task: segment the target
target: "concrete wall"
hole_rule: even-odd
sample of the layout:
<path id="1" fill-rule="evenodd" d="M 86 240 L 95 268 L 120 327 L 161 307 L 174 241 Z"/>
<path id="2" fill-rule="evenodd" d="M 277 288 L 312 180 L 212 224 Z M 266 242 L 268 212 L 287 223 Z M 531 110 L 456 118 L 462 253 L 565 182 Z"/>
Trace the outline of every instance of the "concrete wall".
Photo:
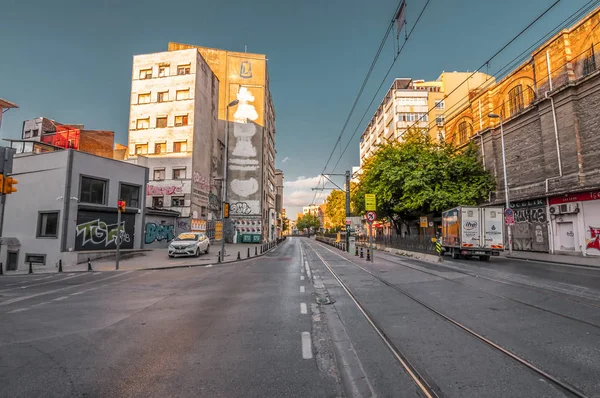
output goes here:
<path id="1" fill-rule="evenodd" d="M 177 236 L 177 220 L 175 216 L 155 215 L 150 215 L 148 214 L 145 219 L 144 232 L 144 248 L 150 248 L 154 249 L 159 248 L 167 248 L 169 243 Z"/>

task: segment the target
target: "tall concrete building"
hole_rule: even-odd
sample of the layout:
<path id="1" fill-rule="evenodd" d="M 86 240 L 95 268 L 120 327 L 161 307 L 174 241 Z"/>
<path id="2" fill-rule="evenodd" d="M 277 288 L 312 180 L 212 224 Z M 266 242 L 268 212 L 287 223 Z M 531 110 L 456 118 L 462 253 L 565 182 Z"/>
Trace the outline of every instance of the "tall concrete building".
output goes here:
<path id="1" fill-rule="evenodd" d="M 231 223 L 225 228 L 226 236 L 236 236 L 239 242 L 258 242 L 262 240 L 271 240 L 275 238 L 277 225 L 275 161 L 275 112 L 270 91 L 266 54 L 244 53 L 169 42 L 169 51 L 176 52 L 193 50 L 200 54 L 219 80 L 218 105 L 219 133 L 223 135 L 229 123 L 228 156 L 227 200 L 230 204 Z M 237 105 L 227 106 L 237 100 Z"/>
<path id="2" fill-rule="evenodd" d="M 150 168 L 150 180 L 146 188 L 146 202 L 149 207 L 178 211 L 181 217 L 191 217 L 196 219 L 213 220 L 220 218 L 221 191 L 223 147 L 224 140 L 217 127 L 217 116 L 219 81 L 199 52 L 194 49 L 180 50 L 134 56 L 133 62 L 128 149 L 128 161 Z"/>
<path id="3" fill-rule="evenodd" d="M 360 154 L 361 166 L 365 160 L 376 152 L 378 146 L 388 141 L 396 141 L 401 140 L 404 133 L 410 128 L 418 129 L 427 133 L 435 140 L 445 139 L 445 121 L 448 116 L 461 109 L 468 101 L 468 92 L 475 87 L 487 87 L 495 81 L 492 77 L 483 73 L 457 72 L 443 72 L 436 81 L 414 80 L 410 78 L 399 78 L 394 81 L 361 137 L 360 146 Z"/>

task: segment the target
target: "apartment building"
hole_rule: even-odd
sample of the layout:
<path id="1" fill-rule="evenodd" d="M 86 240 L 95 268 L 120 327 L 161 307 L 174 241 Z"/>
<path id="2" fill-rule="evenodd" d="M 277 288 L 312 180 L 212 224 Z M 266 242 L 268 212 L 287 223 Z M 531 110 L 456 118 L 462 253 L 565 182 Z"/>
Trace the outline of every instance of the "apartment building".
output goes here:
<path id="1" fill-rule="evenodd" d="M 432 139 L 445 140 L 445 121 L 447 116 L 457 111 L 468 102 L 468 94 L 473 87 L 487 86 L 493 82 L 493 78 L 480 72 L 443 72 L 436 81 L 414 80 L 410 78 L 399 78 L 394 81 L 361 137 L 360 146 L 361 167 L 365 160 L 377 151 L 378 146 L 390 141 L 399 141 L 408 129 L 418 129 L 430 135 Z"/>
<path id="2" fill-rule="evenodd" d="M 224 136 L 227 122 L 229 123 L 227 200 L 230 204 L 231 225 L 225 225 L 225 234 L 230 237 L 236 235 L 241 242 L 267 240 L 275 240 L 277 223 L 276 195 L 275 148 L 275 112 L 271 95 L 266 55 L 243 52 L 238 52 L 177 43 L 169 43 L 168 51 L 193 50 L 199 53 L 213 71 L 219 81 L 218 104 L 219 136 Z M 227 106 L 237 99 L 237 105 Z"/>
<path id="3" fill-rule="evenodd" d="M 219 81 L 197 50 L 188 49 L 133 56 L 133 60 L 128 149 L 128 161 L 150 169 L 150 180 L 146 188 L 146 202 L 151 208 L 176 211 L 183 217 L 191 217 L 197 219 L 213 220 L 220 217 L 222 166 L 224 136 L 218 136 L 217 116 Z"/>

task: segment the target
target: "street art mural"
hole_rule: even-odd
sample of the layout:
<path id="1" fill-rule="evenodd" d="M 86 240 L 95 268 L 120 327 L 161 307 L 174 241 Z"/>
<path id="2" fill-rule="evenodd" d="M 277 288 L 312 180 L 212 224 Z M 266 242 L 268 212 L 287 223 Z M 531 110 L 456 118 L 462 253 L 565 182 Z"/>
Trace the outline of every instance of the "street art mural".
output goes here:
<path id="1" fill-rule="evenodd" d="M 185 232 L 189 232 L 190 230 L 190 219 L 188 218 L 178 218 L 177 221 L 177 232 L 180 233 Z"/>
<path id="2" fill-rule="evenodd" d="M 514 211 L 515 224 L 512 228 L 513 234 L 513 250 L 548 252 L 549 248 L 547 211 L 544 200 L 540 199 L 520 202 L 511 203 L 511 207 Z"/>
<path id="3" fill-rule="evenodd" d="M 174 225 L 159 224 L 152 222 L 148 222 L 145 226 L 145 244 L 150 244 L 156 242 L 169 242 L 174 239 Z"/>
<path id="4" fill-rule="evenodd" d="M 591 256 L 600 256 L 600 199 L 600 191 L 595 196 L 590 194 L 590 197 L 598 199 L 583 202 L 584 222 L 585 230 L 585 254 Z"/>
<path id="5" fill-rule="evenodd" d="M 148 184 L 146 188 L 146 196 L 154 196 L 171 195 L 178 194 L 182 193 L 182 186 L 156 186 Z"/>
<path id="6" fill-rule="evenodd" d="M 75 243 L 74 250 L 78 251 L 85 250 L 112 250 L 116 249 L 116 241 L 120 236 L 120 247 L 123 249 L 133 249 L 134 237 L 135 215 L 131 214 L 122 214 L 122 218 L 120 228 L 117 227 L 117 214 L 104 212 L 79 211 L 77 219 Z"/>
<path id="7" fill-rule="evenodd" d="M 206 176 L 197 171 L 193 171 L 192 188 L 192 197 L 194 205 L 208 207 L 209 203 L 210 179 Z"/>

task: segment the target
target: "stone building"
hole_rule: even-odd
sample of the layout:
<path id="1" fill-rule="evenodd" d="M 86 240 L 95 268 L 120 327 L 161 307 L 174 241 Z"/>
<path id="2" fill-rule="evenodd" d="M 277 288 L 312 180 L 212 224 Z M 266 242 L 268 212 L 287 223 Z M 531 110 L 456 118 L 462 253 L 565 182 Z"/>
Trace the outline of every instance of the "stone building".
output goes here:
<path id="1" fill-rule="evenodd" d="M 472 142 L 477 146 L 484 165 L 496 177 L 497 189 L 488 200 L 490 205 L 505 205 L 504 176 L 501 140 L 500 119 L 487 117 L 492 113 L 502 116 L 510 205 L 515 211 L 515 220 L 513 245 L 515 249 L 600 257 L 600 59 L 595 53 L 600 46 L 600 7 L 573 26 L 560 32 L 534 51 L 529 59 L 491 87 L 470 91 L 468 104 L 449 118 L 446 125 L 446 139 L 460 145 Z"/>

